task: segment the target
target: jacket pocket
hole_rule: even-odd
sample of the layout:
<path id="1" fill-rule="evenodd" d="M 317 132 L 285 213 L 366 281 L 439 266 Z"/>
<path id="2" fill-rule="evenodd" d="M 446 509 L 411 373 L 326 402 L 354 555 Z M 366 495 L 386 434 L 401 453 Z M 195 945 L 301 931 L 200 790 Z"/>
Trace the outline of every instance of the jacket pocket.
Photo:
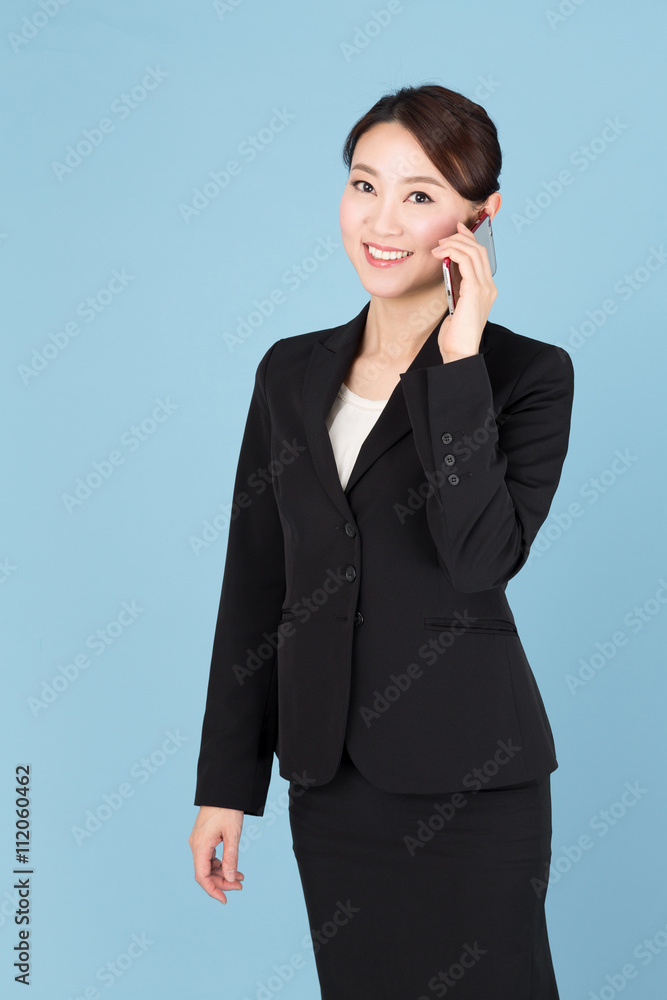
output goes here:
<path id="1" fill-rule="evenodd" d="M 281 609 L 281 622 L 289 621 L 295 618 L 296 616 L 295 612 L 290 609 Z"/>
<path id="2" fill-rule="evenodd" d="M 472 621 L 467 621 L 456 618 L 424 618 L 424 628 L 440 631 L 449 630 L 457 625 L 456 634 L 472 633 L 493 634 L 517 634 L 517 628 L 515 624 L 503 619 L 489 619 L 477 618 Z"/>

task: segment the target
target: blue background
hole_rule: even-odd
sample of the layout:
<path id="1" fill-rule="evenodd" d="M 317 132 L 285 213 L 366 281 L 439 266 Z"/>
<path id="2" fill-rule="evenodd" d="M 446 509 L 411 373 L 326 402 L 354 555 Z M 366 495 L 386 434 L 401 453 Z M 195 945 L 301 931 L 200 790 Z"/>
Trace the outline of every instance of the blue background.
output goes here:
<path id="1" fill-rule="evenodd" d="M 240 865 L 246 885 L 222 907 L 195 884 L 190 849 L 196 762 L 227 530 L 199 551 L 192 542 L 228 503 L 257 362 L 274 340 L 346 322 L 368 301 L 339 239 L 338 204 L 346 176 L 339 151 L 350 127 L 386 90 L 435 81 L 484 105 L 498 127 L 504 157 L 501 210 L 494 221 L 498 266 L 492 321 L 569 350 L 577 372 L 571 443 L 561 483 L 528 564 L 507 591 L 554 729 L 560 766 L 553 776 L 553 865 L 546 910 L 560 996 L 656 1000 L 667 984 L 667 909 L 664 890 L 664 663 L 667 581 L 664 517 L 664 106 L 664 4 L 593 0 L 499 3 L 403 0 L 380 30 L 372 14 L 387 4 L 238 1 L 232 4 L 157 2 L 6 2 L 1 12 L 3 158 L 0 228 L 5 334 L 2 340 L 3 531 L 0 544 L 3 682 L 0 908 L 0 979 L 4 996 L 25 995 L 13 981 L 14 767 L 30 762 L 33 831 L 32 974 L 34 1000 L 83 997 L 90 986 L 115 998 L 251 998 L 296 954 L 303 961 L 289 982 L 275 981 L 272 995 L 307 1000 L 319 995 L 303 898 L 289 833 L 285 782 L 275 768 L 264 818 L 246 816 Z M 61 670 L 87 650 L 91 661 L 45 708 L 30 709 Z M 232 159 L 241 169 L 188 219 L 183 208 Z M 89 496 L 68 509 L 64 497 L 114 451 L 118 457 Z M 124 602 L 136 609 L 99 654 L 86 645 L 88 636 L 118 619 Z M 97 970 L 125 953 L 134 935 L 145 943 L 120 976 L 97 980 Z M 98 829 L 79 843 L 75 832 L 104 802 L 116 803 Z M 290 278 L 322 240 L 336 248 L 297 282 Z M 99 142 L 64 171 L 58 166 L 87 130 Z M 269 316 L 256 310 L 277 288 L 284 294 Z M 261 150 L 250 160 L 243 152 L 248 135 L 260 136 Z M 279 131 L 267 131 L 276 108 L 292 116 Z M 150 90 L 135 92 L 134 108 L 121 102 L 150 72 Z M 619 805 L 627 784 L 639 786 L 632 804 Z M 613 141 L 601 140 L 608 118 L 617 124 Z M 141 441 L 130 429 L 148 419 Z"/>

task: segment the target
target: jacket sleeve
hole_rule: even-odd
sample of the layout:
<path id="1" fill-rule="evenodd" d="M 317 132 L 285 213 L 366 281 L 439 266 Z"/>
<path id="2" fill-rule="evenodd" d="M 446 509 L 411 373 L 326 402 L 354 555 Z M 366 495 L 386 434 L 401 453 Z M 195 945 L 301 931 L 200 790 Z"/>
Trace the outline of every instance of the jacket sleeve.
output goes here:
<path id="1" fill-rule="evenodd" d="M 266 372 L 275 343 L 259 362 L 237 465 L 225 563 L 211 659 L 198 765 L 194 804 L 238 809 L 262 817 L 271 776 L 277 732 L 277 692 L 275 672 L 275 638 L 285 594 L 284 538 L 271 475 L 271 435 L 265 385 Z"/>
<path id="2" fill-rule="evenodd" d="M 474 592 L 499 587 L 516 575 L 528 558 L 531 545 L 551 506 L 568 448 L 575 375 L 569 353 L 549 343 L 535 354 L 517 379 L 502 411 L 496 414 L 484 355 L 480 354 L 400 374 L 418 453 L 430 487 L 426 490 L 428 523 L 442 563 L 453 587 L 460 592 Z"/>

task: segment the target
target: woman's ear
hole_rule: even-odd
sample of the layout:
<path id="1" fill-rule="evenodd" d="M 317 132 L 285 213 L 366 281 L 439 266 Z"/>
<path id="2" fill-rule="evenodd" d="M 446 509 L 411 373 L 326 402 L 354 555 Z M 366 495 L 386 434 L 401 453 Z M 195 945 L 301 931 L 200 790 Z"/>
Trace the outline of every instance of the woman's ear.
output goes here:
<path id="1" fill-rule="evenodd" d="M 484 210 L 488 213 L 492 220 L 495 216 L 500 208 L 502 201 L 502 197 L 499 192 L 494 192 L 486 201 Z"/>

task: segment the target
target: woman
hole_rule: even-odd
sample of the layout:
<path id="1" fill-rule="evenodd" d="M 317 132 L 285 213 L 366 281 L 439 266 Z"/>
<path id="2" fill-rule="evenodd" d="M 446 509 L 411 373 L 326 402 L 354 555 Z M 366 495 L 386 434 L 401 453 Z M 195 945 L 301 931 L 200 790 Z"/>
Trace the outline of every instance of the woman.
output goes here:
<path id="1" fill-rule="evenodd" d="M 456 1000 L 558 1000 L 543 908 L 551 838 L 550 774 L 558 767 L 549 721 L 505 596 L 505 584 L 521 569 L 552 501 L 568 449 L 574 369 L 566 351 L 487 321 L 496 293 L 487 253 L 470 231 L 482 212 L 498 213 L 501 154 L 494 125 L 480 106 L 441 86 L 425 85 L 384 96 L 351 130 L 343 150 L 349 176 L 339 211 L 344 246 L 370 299 L 356 318 L 337 328 L 281 339 L 260 361 L 241 450 L 204 719 L 195 804 L 201 807 L 190 838 L 197 880 L 212 897 L 226 902 L 226 891 L 242 888 L 243 875 L 236 870 L 243 814 L 263 815 L 274 750 L 289 784 L 289 817 L 323 1000 L 414 1000 L 444 996 L 456 985 Z M 451 257 L 456 306 L 449 315 L 441 262 Z"/>

